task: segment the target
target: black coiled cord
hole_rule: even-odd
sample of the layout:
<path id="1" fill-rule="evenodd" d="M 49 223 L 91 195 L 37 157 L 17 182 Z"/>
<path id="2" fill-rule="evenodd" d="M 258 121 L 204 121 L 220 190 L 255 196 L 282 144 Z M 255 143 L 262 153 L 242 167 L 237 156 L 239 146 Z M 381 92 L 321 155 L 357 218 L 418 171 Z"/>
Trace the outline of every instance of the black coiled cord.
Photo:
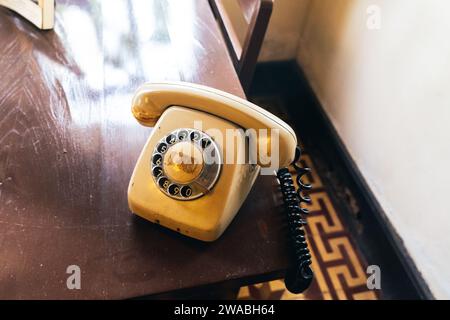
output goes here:
<path id="1" fill-rule="evenodd" d="M 301 208 L 301 203 L 311 203 L 311 198 L 303 194 L 303 190 L 309 190 L 313 187 L 309 184 L 305 184 L 302 180 L 302 176 L 310 172 L 310 168 L 304 168 L 299 165 L 301 154 L 301 148 L 297 147 L 293 165 L 297 173 L 297 179 L 298 189 L 296 190 L 291 174 L 287 168 L 278 169 L 277 175 L 280 185 L 289 227 L 289 231 L 293 246 L 293 250 L 295 255 L 295 265 L 286 271 L 285 282 L 286 288 L 293 293 L 301 293 L 310 286 L 313 278 L 313 272 L 310 267 L 311 263 L 311 255 L 309 251 L 303 226 L 307 223 L 304 216 L 310 212 L 305 208 Z"/>

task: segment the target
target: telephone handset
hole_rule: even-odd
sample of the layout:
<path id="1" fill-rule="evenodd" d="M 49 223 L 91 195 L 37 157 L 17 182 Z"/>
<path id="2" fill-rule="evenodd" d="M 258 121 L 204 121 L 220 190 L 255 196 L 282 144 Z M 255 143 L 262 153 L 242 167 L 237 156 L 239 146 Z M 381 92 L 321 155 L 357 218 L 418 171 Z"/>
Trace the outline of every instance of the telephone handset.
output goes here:
<path id="1" fill-rule="evenodd" d="M 205 241 L 213 241 L 221 235 L 230 223 L 243 203 L 261 169 L 286 167 L 299 157 L 296 135 L 290 126 L 269 112 L 243 99 L 219 90 L 204 86 L 181 82 L 147 83 L 138 89 L 132 101 L 132 113 L 141 125 L 154 127 L 134 169 L 128 189 L 128 200 L 131 211 L 146 219 L 191 237 Z M 290 273 L 290 290 L 294 292 L 309 285 L 313 275 L 309 267 L 311 262 L 302 227 L 304 221 L 299 214 L 307 213 L 306 209 L 300 209 L 299 202 L 309 200 L 295 192 L 287 171 L 283 169 L 277 175 L 281 185 L 298 264 Z M 299 186 L 306 186 L 299 181 Z"/>
<path id="2" fill-rule="evenodd" d="M 280 154 L 279 165 L 283 167 L 288 165 L 293 161 L 297 142 L 295 133 L 291 127 L 283 121 L 267 111 L 246 100 L 222 91 L 208 87 L 184 82 L 166 82 L 164 83 L 157 83 L 145 84 L 138 89 L 134 97 L 132 104 L 132 112 L 139 123 L 145 126 L 153 126 L 167 108 L 174 106 L 181 106 L 210 114 L 223 119 L 227 119 L 243 128 L 251 128 L 257 131 L 260 129 L 279 129 L 279 135 Z M 258 163 L 260 166 L 265 164 Z"/>

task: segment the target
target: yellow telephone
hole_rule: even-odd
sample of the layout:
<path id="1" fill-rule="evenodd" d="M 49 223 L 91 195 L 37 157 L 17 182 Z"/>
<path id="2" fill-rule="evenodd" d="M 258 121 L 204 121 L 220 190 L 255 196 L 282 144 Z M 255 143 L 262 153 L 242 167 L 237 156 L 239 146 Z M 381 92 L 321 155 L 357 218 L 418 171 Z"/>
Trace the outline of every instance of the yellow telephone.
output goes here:
<path id="1" fill-rule="evenodd" d="M 294 159 L 297 142 L 295 134 L 289 125 L 265 110 L 245 100 L 222 91 L 203 86 L 180 82 L 147 83 L 137 90 L 132 103 L 132 113 L 140 124 L 154 128 L 136 164 L 128 189 L 128 200 L 131 211 L 146 219 L 191 237 L 205 241 L 212 241 L 218 238 L 230 223 L 246 198 L 261 168 L 276 165 L 275 169 L 289 165 Z M 246 129 L 252 129 L 258 146 L 252 162 L 250 149 Z M 259 154 L 265 147 L 269 156 L 265 157 Z M 266 135 L 262 133 L 266 129 Z"/>
<path id="2" fill-rule="evenodd" d="M 212 241 L 218 238 L 231 222 L 247 196 L 258 174 L 267 168 L 270 173 L 276 172 L 284 202 L 295 261 L 294 265 L 286 271 L 285 285 L 292 293 L 301 293 L 311 284 L 313 273 L 310 267 L 311 259 L 303 226 L 307 222 L 303 217 L 309 210 L 300 206 L 302 202 L 311 202 L 302 192 L 312 187 L 301 180 L 302 176 L 310 171 L 298 165 L 301 153 L 295 134 L 289 125 L 265 110 L 245 100 L 222 91 L 203 86 L 180 82 L 147 83 L 138 89 L 132 101 L 132 113 L 140 124 L 154 128 L 137 162 L 128 187 L 128 200 L 131 211 L 146 219 L 199 240 Z M 292 164 L 297 173 L 297 189 L 289 171 L 286 167 Z"/>

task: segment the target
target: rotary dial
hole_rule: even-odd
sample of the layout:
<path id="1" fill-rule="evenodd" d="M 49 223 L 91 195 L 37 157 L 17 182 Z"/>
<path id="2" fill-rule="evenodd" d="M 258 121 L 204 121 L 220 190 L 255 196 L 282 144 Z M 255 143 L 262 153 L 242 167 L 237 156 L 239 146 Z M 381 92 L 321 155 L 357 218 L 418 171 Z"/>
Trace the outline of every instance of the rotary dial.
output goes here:
<path id="1" fill-rule="evenodd" d="M 198 198 L 209 192 L 213 187 L 217 180 L 221 169 L 221 161 L 219 149 L 211 137 L 204 133 L 198 130 L 182 128 L 171 132 L 162 138 L 156 145 L 153 151 L 151 162 L 151 169 L 153 180 L 161 191 L 170 197 L 179 200 L 190 200 Z"/>

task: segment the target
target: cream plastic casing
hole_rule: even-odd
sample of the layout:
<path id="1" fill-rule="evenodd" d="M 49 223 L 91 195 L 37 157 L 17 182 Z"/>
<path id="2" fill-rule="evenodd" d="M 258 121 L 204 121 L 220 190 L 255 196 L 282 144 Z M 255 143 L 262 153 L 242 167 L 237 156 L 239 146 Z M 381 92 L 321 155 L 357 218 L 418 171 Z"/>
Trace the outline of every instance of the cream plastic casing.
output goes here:
<path id="1" fill-rule="evenodd" d="M 128 190 L 128 200 L 131 211 L 146 219 L 191 237 L 205 241 L 212 241 L 217 239 L 224 231 L 233 219 L 249 192 L 259 172 L 260 167 L 256 165 L 244 164 L 223 164 L 220 175 L 217 182 L 210 192 L 195 200 L 181 201 L 173 199 L 164 194 L 152 180 L 150 163 L 155 144 L 169 132 L 179 128 L 194 128 L 194 121 L 202 121 L 202 131 L 209 133 L 208 129 L 214 129 L 210 135 L 218 145 L 221 139 L 217 135 L 226 136 L 225 129 L 240 129 L 240 127 L 230 122 L 207 113 L 173 105 L 164 112 L 155 126 L 139 158 L 131 178 Z M 237 142 L 233 151 L 236 158 L 246 150 L 239 150 Z M 223 151 L 221 159 L 226 159 L 227 150 L 220 145 L 219 149 Z M 238 139 L 245 141 L 244 135 L 238 131 Z"/>
<path id="2" fill-rule="evenodd" d="M 285 167 L 293 161 L 297 142 L 295 134 L 291 127 L 281 120 L 265 110 L 245 100 L 225 92 L 204 86 L 181 82 L 146 83 L 137 90 L 132 103 L 132 112 L 139 123 L 145 126 L 155 126 L 139 158 L 131 178 L 128 190 L 128 200 L 131 211 L 144 218 L 191 237 L 206 241 L 212 241 L 218 238 L 230 223 L 246 198 L 260 170 L 260 166 L 271 166 L 272 164 L 262 163 L 257 154 L 257 165 L 228 163 L 224 161 L 217 182 L 208 193 L 194 200 L 181 201 L 173 199 L 161 191 L 151 176 L 151 157 L 156 144 L 167 134 L 179 128 L 189 128 L 196 129 L 194 122 L 198 121 L 202 123 L 202 131 L 209 133 L 208 129 L 215 129 L 217 136 L 210 134 L 217 144 L 225 143 L 219 136 L 226 137 L 225 129 L 236 129 L 238 139 L 243 143 L 246 138 L 243 129 L 253 129 L 259 133 L 259 129 L 278 130 L 278 145 L 279 155 L 277 162 L 279 167 Z M 257 134 L 258 145 L 267 145 L 270 150 L 271 140 Z M 238 144 L 233 144 L 235 158 L 246 151 L 238 148 Z M 222 159 L 227 159 L 228 149 L 219 144 Z"/>

